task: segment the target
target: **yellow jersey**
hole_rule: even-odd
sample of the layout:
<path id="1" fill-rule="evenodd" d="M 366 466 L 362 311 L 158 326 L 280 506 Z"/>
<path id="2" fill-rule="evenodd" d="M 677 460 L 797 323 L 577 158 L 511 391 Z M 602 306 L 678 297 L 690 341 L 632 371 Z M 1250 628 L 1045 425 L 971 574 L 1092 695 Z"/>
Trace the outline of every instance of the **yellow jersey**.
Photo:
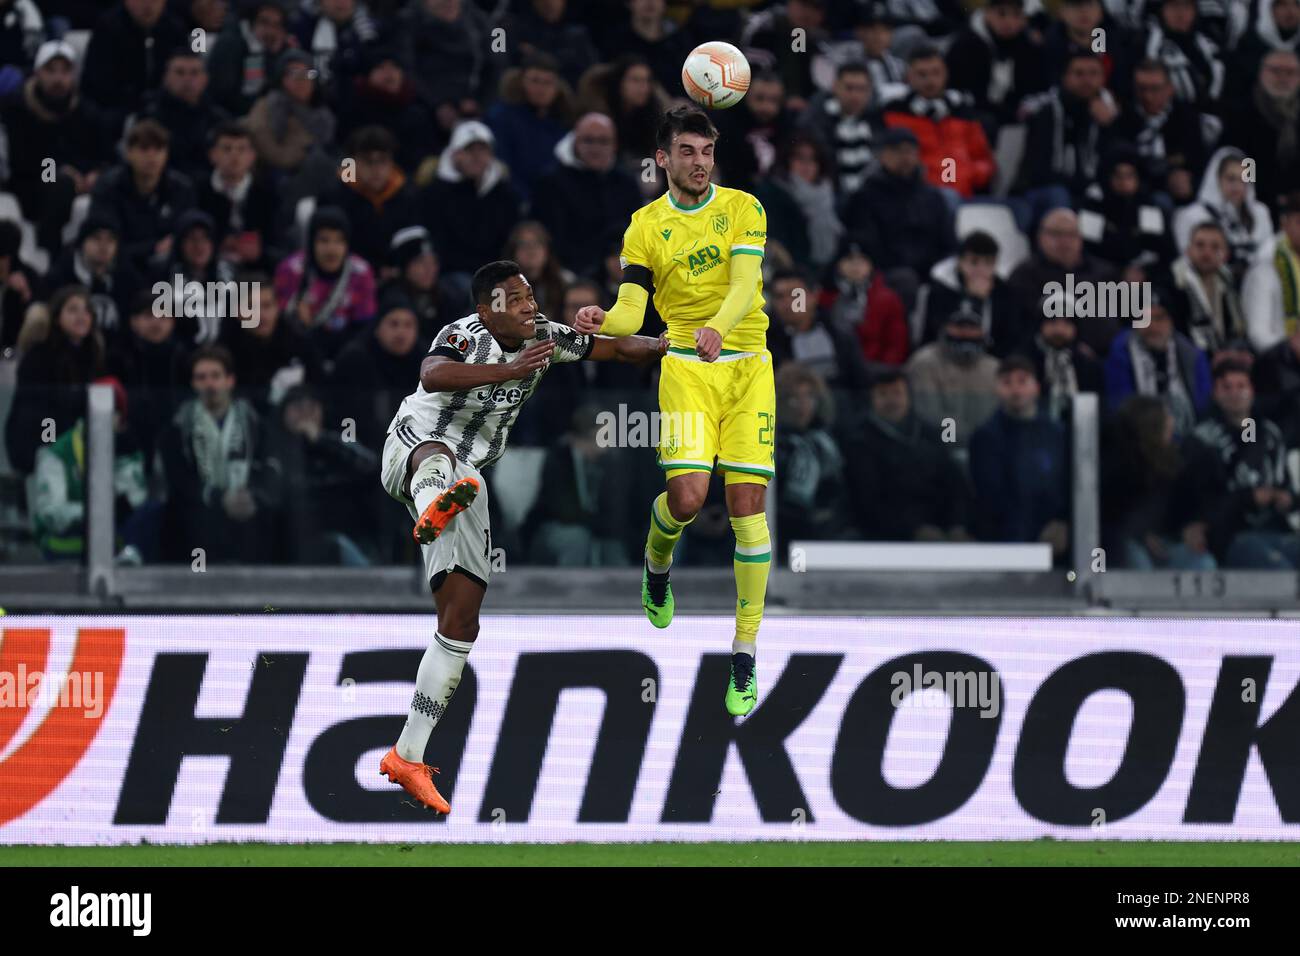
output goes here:
<path id="1" fill-rule="evenodd" d="M 623 240 L 621 259 L 623 267 L 642 266 L 652 274 L 654 304 L 667 326 L 670 342 L 675 347 L 695 349 L 694 331 L 715 317 L 729 289 L 732 256 L 764 254 L 767 226 L 765 209 L 750 193 L 710 184 L 709 193 L 694 206 L 680 206 L 668 191 L 633 214 Z M 749 311 L 722 341 L 723 349 L 735 352 L 762 352 L 766 347 L 767 319 L 760 280 Z"/>

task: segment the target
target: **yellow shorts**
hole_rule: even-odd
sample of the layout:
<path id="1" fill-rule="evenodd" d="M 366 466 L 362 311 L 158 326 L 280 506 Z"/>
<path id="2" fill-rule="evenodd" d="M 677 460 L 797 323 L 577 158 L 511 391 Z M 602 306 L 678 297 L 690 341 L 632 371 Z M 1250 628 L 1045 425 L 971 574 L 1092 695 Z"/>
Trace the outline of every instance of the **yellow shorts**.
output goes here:
<path id="1" fill-rule="evenodd" d="M 713 364 L 700 361 L 693 351 L 672 347 L 662 361 L 659 388 L 660 413 L 658 454 L 659 464 L 669 477 L 689 471 L 711 472 L 715 464 L 725 472 L 728 484 L 738 481 L 764 483 L 774 476 L 775 398 L 772 356 L 766 350 L 760 353 L 723 353 Z"/>

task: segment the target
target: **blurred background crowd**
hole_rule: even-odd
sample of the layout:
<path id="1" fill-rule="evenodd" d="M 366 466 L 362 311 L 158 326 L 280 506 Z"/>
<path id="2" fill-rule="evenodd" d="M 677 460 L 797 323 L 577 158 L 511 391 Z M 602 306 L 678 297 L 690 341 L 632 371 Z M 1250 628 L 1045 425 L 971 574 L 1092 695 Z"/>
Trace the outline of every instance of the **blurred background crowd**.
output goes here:
<path id="1" fill-rule="evenodd" d="M 5 561 L 76 560 L 84 555 L 85 386 L 103 382 L 115 391 L 117 527 L 121 562 L 207 561 L 366 565 L 411 561 L 409 518 L 379 489 L 377 457 L 389 421 L 438 329 L 471 311 L 467 277 L 482 263 L 504 257 L 520 262 L 545 313 L 566 322 L 584 304 L 611 305 L 620 279 L 620 240 L 631 213 L 666 187 L 653 161 L 657 114 L 681 95 L 680 64 L 697 42 L 727 38 L 751 58 L 753 83 L 740 106 L 718 114 L 717 182 L 757 195 L 770 221 L 764 276 L 778 396 L 777 528 L 782 539 L 1047 541 L 1062 561 L 1069 545 L 1072 396 L 1100 397 L 1102 530 L 1110 568 L 1300 568 L 1297 484 L 1300 430 L 1300 0 L 788 0 L 116 0 L 0 0 L 0 543 Z M 602 413 L 655 409 L 655 372 L 581 364 L 554 368 L 519 422 L 493 482 L 496 542 L 519 564 L 638 564 L 657 472 L 652 449 L 613 448 L 599 438 Z M 718 493 L 683 542 L 685 563 L 729 563 L 731 537 Z M 184 284 L 231 282 L 257 291 L 258 322 L 222 319 Z M 1147 283 L 1149 310 L 1095 294 L 1118 281 Z M 652 308 L 643 333 L 663 328 Z"/>

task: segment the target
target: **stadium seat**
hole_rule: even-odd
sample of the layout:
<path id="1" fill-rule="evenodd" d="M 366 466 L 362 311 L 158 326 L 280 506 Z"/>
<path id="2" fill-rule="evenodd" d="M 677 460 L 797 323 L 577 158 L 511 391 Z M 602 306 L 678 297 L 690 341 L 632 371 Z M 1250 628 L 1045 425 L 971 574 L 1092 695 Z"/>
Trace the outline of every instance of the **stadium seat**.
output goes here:
<path id="1" fill-rule="evenodd" d="M 513 531 L 522 525 L 534 503 L 540 490 L 541 475 L 546 453 L 546 448 L 521 446 L 507 448 L 498 461 L 492 466 L 491 493 L 495 498 L 506 526 Z"/>
<path id="2" fill-rule="evenodd" d="M 316 207 L 316 198 L 312 196 L 306 196 L 298 200 L 295 208 L 294 223 L 300 243 L 306 243 L 308 225 Z"/>
<path id="3" fill-rule="evenodd" d="M 967 203 L 958 208 L 956 220 L 956 230 L 959 240 L 975 230 L 982 230 L 993 236 L 999 247 L 997 274 L 1005 279 L 1022 262 L 1029 257 L 1030 249 L 1028 240 L 1018 228 L 1010 209 L 1004 205 L 989 203 Z"/>
<path id="4" fill-rule="evenodd" d="M 71 209 L 69 220 L 63 227 L 61 234 L 62 241 L 65 246 L 74 244 L 82 223 L 87 217 L 91 203 L 91 194 L 83 194 L 74 198 Z"/>
<path id="5" fill-rule="evenodd" d="M 1027 139 L 1027 127 L 1023 124 L 1009 124 L 1000 128 L 994 148 L 997 170 L 991 189 L 992 196 L 1006 197 L 1017 180 L 1024 155 Z"/>

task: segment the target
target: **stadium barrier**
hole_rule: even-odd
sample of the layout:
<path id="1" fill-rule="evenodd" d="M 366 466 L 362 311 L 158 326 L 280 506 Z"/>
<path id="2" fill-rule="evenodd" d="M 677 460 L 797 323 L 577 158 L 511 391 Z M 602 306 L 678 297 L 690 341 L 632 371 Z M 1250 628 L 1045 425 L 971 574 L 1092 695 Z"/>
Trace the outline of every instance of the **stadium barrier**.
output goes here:
<path id="1" fill-rule="evenodd" d="M 732 625 L 722 618 L 679 617 L 667 634 L 618 616 L 488 617 L 455 699 L 426 751 L 455 810 L 445 820 L 415 807 L 377 774 L 378 760 L 401 731 L 418 663 L 435 624 L 430 616 L 9 617 L 0 644 L 0 844 L 198 843 L 218 841 L 532 841 L 1002 839 L 1300 840 L 1300 656 L 1293 624 L 1273 621 L 1010 618 L 772 618 L 760 639 L 761 707 L 741 723 L 722 708 Z"/>

